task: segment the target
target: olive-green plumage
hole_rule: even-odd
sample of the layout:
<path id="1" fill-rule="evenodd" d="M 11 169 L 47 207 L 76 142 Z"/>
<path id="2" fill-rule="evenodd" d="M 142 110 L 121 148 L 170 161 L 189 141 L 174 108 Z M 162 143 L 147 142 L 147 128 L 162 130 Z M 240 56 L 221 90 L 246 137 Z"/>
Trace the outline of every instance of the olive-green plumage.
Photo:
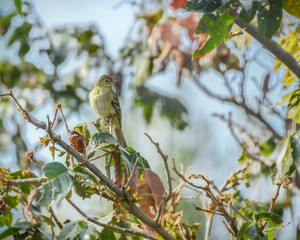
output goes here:
<path id="1" fill-rule="evenodd" d="M 110 117 L 115 115 L 112 125 L 114 131 L 118 142 L 124 147 L 128 147 L 127 146 L 122 130 L 121 117 L 121 111 L 118 99 L 116 95 L 112 89 L 114 81 L 111 77 L 107 75 L 103 75 L 98 81 L 95 86 L 89 94 L 89 100 L 93 110 L 98 115 L 102 118 Z"/>

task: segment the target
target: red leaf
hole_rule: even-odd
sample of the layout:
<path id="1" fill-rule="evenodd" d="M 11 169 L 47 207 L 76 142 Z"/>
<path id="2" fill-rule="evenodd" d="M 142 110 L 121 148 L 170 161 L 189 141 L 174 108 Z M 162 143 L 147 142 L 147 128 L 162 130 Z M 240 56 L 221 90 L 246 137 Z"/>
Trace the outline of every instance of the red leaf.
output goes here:
<path id="1" fill-rule="evenodd" d="M 170 6 L 176 10 L 183 7 L 184 5 L 185 7 L 185 5 L 187 1 L 188 0 L 173 0 L 170 4 Z"/>

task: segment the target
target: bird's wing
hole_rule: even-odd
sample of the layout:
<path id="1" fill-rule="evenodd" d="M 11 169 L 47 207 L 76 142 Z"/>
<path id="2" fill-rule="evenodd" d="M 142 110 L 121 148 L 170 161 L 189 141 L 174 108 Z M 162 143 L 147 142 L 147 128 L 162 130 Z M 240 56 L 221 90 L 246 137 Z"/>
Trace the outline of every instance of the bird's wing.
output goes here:
<path id="1" fill-rule="evenodd" d="M 117 115 L 120 126 L 121 127 L 122 127 L 121 122 L 121 118 L 122 116 L 119 102 L 117 97 L 113 91 L 113 96 L 111 102 L 112 105 L 115 110 L 116 115 Z"/>

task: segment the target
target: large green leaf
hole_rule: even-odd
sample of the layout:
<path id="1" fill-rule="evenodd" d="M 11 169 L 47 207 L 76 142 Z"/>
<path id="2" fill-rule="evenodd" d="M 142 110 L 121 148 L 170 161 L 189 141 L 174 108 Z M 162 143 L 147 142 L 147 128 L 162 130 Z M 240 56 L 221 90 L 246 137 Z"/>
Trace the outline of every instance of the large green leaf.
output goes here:
<path id="1" fill-rule="evenodd" d="M 123 157 L 123 159 L 126 159 L 132 166 L 134 165 L 137 160 L 137 167 L 144 169 L 148 168 L 149 170 L 150 168 L 150 166 L 147 160 L 140 156 L 140 154 L 133 149 L 134 148 L 129 147 L 125 149 L 127 150 L 125 151 L 121 150 L 120 152 Z"/>
<path id="2" fill-rule="evenodd" d="M 99 144 L 106 143 L 118 144 L 118 143 L 114 137 L 110 134 L 109 133 L 101 132 L 102 133 L 97 133 L 92 136 L 89 143 L 92 148 L 93 148 L 99 145 Z"/>
<path id="3" fill-rule="evenodd" d="M 276 224 L 281 224 L 282 222 L 282 218 L 278 214 L 266 212 L 261 213 L 255 214 L 255 218 L 257 222 L 260 220 L 264 220 L 268 222 L 272 222 Z"/>
<path id="4" fill-rule="evenodd" d="M 270 39 L 277 31 L 280 26 L 282 18 L 282 4 L 281 0 L 270 0 L 269 7 L 269 9 L 262 7 L 258 9 L 258 16 L 257 14 L 258 22 L 258 33 L 263 37 L 269 38 Z"/>
<path id="5" fill-rule="evenodd" d="M 290 175 L 295 169 L 294 160 L 293 160 L 291 143 L 293 136 L 294 135 L 291 135 L 287 137 L 282 147 L 278 156 L 276 164 L 277 168 L 277 172 L 278 172 L 277 176 L 277 180 L 281 180 L 283 176 L 288 175 Z"/>
<path id="6" fill-rule="evenodd" d="M 242 8 L 242 10 L 239 16 L 241 20 L 245 23 L 249 23 L 255 16 L 258 9 L 260 5 L 260 2 L 256 1 L 253 1 L 252 4 L 251 8 L 247 11 L 247 10 L 248 9 Z"/>
<path id="7" fill-rule="evenodd" d="M 63 174 L 67 172 L 68 170 L 66 166 L 59 162 L 51 162 L 46 164 L 45 164 L 42 169 L 43 172 L 46 177 L 50 180 L 51 180 L 58 177 Z"/>
<path id="8" fill-rule="evenodd" d="M 237 235 L 237 240 L 247 239 L 249 237 L 248 230 L 247 232 L 248 227 L 252 224 L 253 221 L 249 221 L 244 223 L 243 224 L 240 228 Z"/>
<path id="9" fill-rule="evenodd" d="M 57 162 L 52 162 L 45 165 L 44 166 L 42 170 L 45 175 L 50 181 L 43 186 L 43 193 L 40 199 L 41 204 L 49 202 L 49 200 L 55 200 L 59 203 L 68 194 L 75 180 L 75 178 L 69 173 L 67 168 L 61 163 Z"/>
<path id="10" fill-rule="evenodd" d="M 267 240 L 267 236 L 265 236 L 261 229 L 256 222 L 253 222 L 249 227 L 248 225 L 247 231 L 249 235 L 250 240 Z"/>
<path id="11" fill-rule="evenodd" d="M 17 12 L 18 10 L 19 15 L 23 17 L 22 8 L 22 0 L 14 0 L 14 4 L 16 8 Z"/>
<path id="12" fill-rule="evenodd" d="M 209 39 L 205 42 L 201 48 L 202 49 L 196 49 L 193 54 L 192 58 L 193 60 L 197 58 L 210 52 L 217 47 L 224 41 L 228 39 L 228 36 L 235 19 L 232 15 L 228 13 L 224 13 L 224 14 L 218 17 L 215 16 L 211 14 L 204 14 L 202 18 L 200 20 L 197 27 L 197 33 L 207 33 L 210 35 Z"/>
<path id="13" fill-rule="evenodd" d="M 76 222 L 67 222 L 69 223 L 65 224 L 61 230 L 61 231 L 58 237 L 58 240 L 73 239 L 78 235 L 77 229 L 76 226 Z"/>

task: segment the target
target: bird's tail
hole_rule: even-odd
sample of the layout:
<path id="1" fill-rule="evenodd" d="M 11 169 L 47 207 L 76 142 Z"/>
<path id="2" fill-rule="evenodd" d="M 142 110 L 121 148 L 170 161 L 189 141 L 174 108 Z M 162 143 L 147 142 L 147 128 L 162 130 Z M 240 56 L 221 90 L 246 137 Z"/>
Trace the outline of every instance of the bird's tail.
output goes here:
<path id="1" fill-rule="evenodd" d="M 125 139 L 121 128 L 118 128 L 114 129 L 114 130 L 117 140 L 120 144 L 122 146 L 125 148 L 127 147 L 127 144 Z"/>

